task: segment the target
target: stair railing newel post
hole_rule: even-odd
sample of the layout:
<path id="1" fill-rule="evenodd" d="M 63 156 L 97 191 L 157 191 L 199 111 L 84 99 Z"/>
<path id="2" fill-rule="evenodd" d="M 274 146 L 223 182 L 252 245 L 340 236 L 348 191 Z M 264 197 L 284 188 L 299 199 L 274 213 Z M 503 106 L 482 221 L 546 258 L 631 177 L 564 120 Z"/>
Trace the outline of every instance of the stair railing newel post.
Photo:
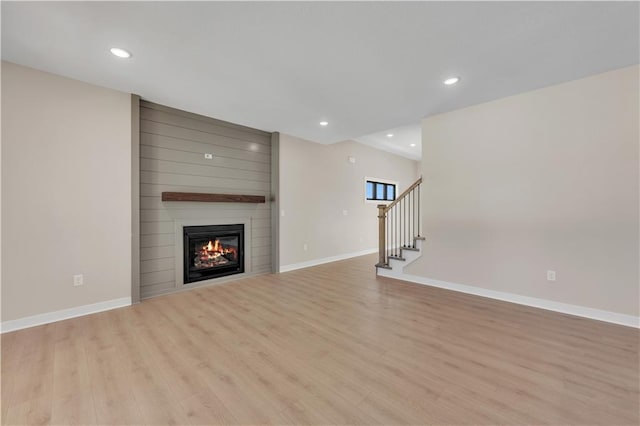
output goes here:
<path id="1" fill-rule="evenodd" d="M 386 252 L 386 239 L 385 241 L 386 232 L 385 228 L 386 222 L 386 205 L 381 204 L 377 206 L 378 208 L 378 216 L 379 232 L 378 230 L 379 238 L 379 258 L 378 265 L 387 265 Z"/>
<path id="2" fill-rule="evenodd" d="M 391 220 L 389 212 L 387 212 L 385 219 L 385 229 L 386 233 L 385 246 L 385 259 L 389 259 L 388 258 L 391 254 L 389 246 L 389 242 L 391 239 L 391 233 L 390 220 Z"/>

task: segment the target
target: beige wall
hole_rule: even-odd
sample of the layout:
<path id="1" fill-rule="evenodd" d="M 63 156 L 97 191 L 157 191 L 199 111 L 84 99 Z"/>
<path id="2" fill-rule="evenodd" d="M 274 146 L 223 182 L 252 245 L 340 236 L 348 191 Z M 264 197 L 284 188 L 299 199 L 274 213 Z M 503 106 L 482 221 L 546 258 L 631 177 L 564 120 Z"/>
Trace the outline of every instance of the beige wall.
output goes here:
<path id="1" fill-rule="evenodd" d="M 351 141 L 328 145 L 323 145 L 285 135 L 280 135 L 280 209 L 285 213 L 280 218 L 280 266 L 285 266 L 377 248 L 377 211 L 375 203 L 364 203 L 364 177 L 372 177 L 398 181 L 400 192 L 416 180 L 417 162 Z M 348 156 L 356 157 L 355 165 L 348 162 Z M 306 252 L 303 248 L 305 243 L 308 248 Z"/>
<path id="2" fill-rule="evenodd" d="M 102 88 L 2 61 L 2 319 L 6 321 L 93 303 L 129 297 L 131 289 L 131 95 Z M 73 274 L 84 274 L 84 286 L 73 287 Z"/>
<path id="3" fill-rule="evenodd" d="M 405 270 L 408 274 L 631 315 L 639 314 L 638 240 L 639 68 L 635 66 L 427 118 L 423 122 L 423 206 L 427 243 L 423 256 Z M 546 281 L 546 270 L 557 270 L 557 282 Z"/>

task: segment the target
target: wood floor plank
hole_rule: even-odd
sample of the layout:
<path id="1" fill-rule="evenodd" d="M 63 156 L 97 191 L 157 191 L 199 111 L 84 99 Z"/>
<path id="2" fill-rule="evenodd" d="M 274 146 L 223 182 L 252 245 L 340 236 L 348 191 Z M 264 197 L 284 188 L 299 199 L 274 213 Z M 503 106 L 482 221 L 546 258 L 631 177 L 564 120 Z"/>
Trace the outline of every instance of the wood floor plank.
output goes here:
<path id="1" fill-rule="evenodd" d="M 20 332 L 20 337 L 23 342 L 20 361 L 14 364 L 7 375 L 13 375 L 11 394 L 7 395 L 8 404 L 6 415 L 14 424 L 47 424 L 51 422 L 51 417 L 53 393 L 53 382 L 55 338 L 57 324 L 47 324 L 28 331 Z"/>
<path id="2" fill-rule="evenodd" d="M 142 414 L 146 424 L 163 424 L 180 425 L 189 423 L 188 418 L 176 399 L 172 391 L 151 358 L 146 356 L 144 345 L 136 335 L 134 327 L 129 327 L 132 309 L 126 313 L 118 312 L 110 312 L 118 338 L 115 344 L 122 368 L 129 379 L 135 400 Z"/>
<path id="3" fill-rule="evenodd" d="M 57 424 L 76 425 L 93 424 L 97 422 L 93 396 L 89 389 L 91 388 L 90 384 L 88 366 L 83 339 L 73 339 L 73 335 L 78 331 L 77 320 L 68 320 L 57 323 L 57 337 L 55 345 L 55 349 L 53 377 L 53 388 L 52 423 Z"/>
<path id="4" fill-rule="evenodd" d="M 264 275 L 147 300 L 137 305 L 2 335 L 2 424 L 214 424 L 227 425 L 270 424 L 356 424 L 360 425 L 453 424 L 557 425 L 562 424 L 635 425 L 639 424 L 639 330 L 375 276 L 373 266 L 375 256 L 367 256 L 282 274 Z"/>
<path id="5" fill-rule="evenodd" d="M 134 396 L 131 379 L 123 368 L 120 355 L 115 345 L 116 333 L 108 313 L 101 313 L 78 319 L 82 325 L 82 337 L 84 342 L 90 386 L 89 389 L 93 397 L 97 424 L 116 424 L 123 425 L 144 424 L 144 419 Z"/>
<path id="6" fill-rule="evenodd" d="M 238 420 L 234 417 L 221 400 L 210 390 L 205 390 L 200 393 L 194 395 L 181 401 L 181 405 L 183 406 L 192 425 L 206 425 L 210 424 L 221 425 L 232 425 L 239 424 Z"/>
<path id="7" fill-rule="evenodd" d="M 193 315 L 193 310 L 187 311 L 174 304 L 172 296 L 162 297 L 147 302 L 154 305 L 157 313 L 171 319 L 178 328 L 179 332 L 171 335 L 173 341 L 181 351 L 175 355 L 182 358 L 186 364 L 193 366 L 189 374 L 200 376 L 236 419 L 242 424 L 282 424 L 287 423 L 286 417 L 256 391 L 253 378 L 247 375 L 244 366 L 237 368 L 230 368 L 226 365 L 230 358 L 225 352 L 218 353 L 222 350 L 229 350 L 234 352 L 241 342 L 233 337 L 224 340 L 216 339 L 216 334 L 211 327 L 207 327 L 194 322 L 193 318 L 207 318 L 200 314 Z"/>

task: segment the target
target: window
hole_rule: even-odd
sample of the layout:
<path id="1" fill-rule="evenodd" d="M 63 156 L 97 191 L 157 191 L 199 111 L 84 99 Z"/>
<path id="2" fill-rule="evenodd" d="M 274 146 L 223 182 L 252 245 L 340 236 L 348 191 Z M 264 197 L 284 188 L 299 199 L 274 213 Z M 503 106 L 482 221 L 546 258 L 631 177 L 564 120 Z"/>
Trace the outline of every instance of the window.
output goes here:
<path id="1" fill-rule="evenodd" d="M 367 178 L 365 185 L 365 199 L 368 201 L 391 201 L 395 200 L 396 194 L 396 188 L 397 184 L 393 182 L 384 181 L 371 179 Z"/>

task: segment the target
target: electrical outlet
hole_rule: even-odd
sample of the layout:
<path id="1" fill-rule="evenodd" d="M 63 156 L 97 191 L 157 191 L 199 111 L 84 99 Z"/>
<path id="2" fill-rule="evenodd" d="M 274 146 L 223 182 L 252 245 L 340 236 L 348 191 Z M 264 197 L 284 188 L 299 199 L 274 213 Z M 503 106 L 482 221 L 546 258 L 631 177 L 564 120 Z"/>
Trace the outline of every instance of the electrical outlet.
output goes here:
<path id="1" fill-rule="evenodd" d="M 210 153 L 205 153 L 204 156 L 205 159 L 213 159 L 213 155 Z"/>
<path id="2" fill-rule="evenodd" d="M 74 275 L 73 278 L 73 285 L 76 286 L 80 286 L 84 285 L 83 279 L 83 275 L 81 274 L 77 275 Z"/>
<path id="3" fill-rule="evenodd" d="M 343 210 L 343 215 L 346 216 L 348 215 L 348 210 Z"/>
<path id="4" fill-rule="evenodd" d="M 305 243 L 303 246 L 303 250 L 306 251 L 308 250 L 308 245 Z"/>
<path id="5" fill-rule="evenodd" d="M 556 271 L 548 270 L 547 273 L 547 280 L 550 281 L 556 281 Z"/>
<path id="6" fill-rule="evenodd" d="M 285 211 L 283 208 L 281 211 L 281 217 L 284 217 L 285 215 Z"/>

